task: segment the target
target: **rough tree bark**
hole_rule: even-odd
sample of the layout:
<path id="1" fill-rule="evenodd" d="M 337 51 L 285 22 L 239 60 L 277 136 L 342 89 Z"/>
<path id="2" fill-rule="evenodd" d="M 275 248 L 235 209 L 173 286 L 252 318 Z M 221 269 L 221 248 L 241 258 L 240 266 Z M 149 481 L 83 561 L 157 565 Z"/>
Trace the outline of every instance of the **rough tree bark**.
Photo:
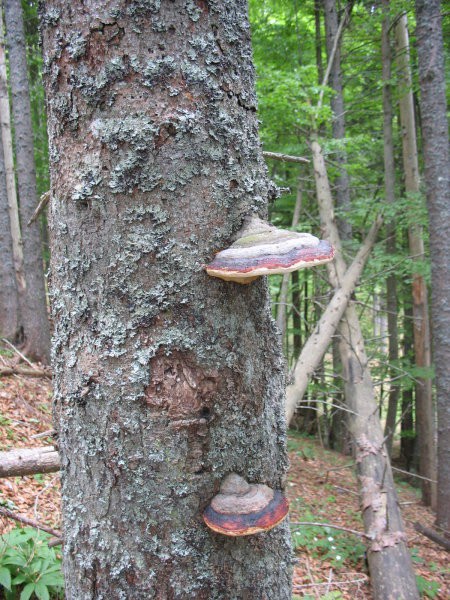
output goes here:
<path id="1" fill-rule="evenodd" d="M 436 379 L 438 414 L 438 479 L 437 502 L 437 523 L 450 537 L 450 405 L 449 401 L 450 377 L 450 245 L 448 233 L 448 224 L 450 220 L 450 161 L 448 127 L 446 112 L 445 77 L 442 26 L 439 0 L 416 0 L 417 38 L 422 126 L 425 178 L 430 228 L 430 238 L 432 277 L 432 311 L 434 362 L 436 371 Z"/>
<path id="2" fill-rule="evenodd" d="M 230 471 L 278 489 L 283 487 L 286 468 L 284 401 L 284 365 L 264 279 L 246 286 L 208 278 L 202 267 L 219 250 L 226 247 L 248 213 L 267 214 L 267 198 L 273 194 L 259 144 L 247 6 L 243 0 L 205 2 L 120 0 L 94 2 L 47 0 L 41 12 L 51 160 L 51 197 L 52 303 L 55 326 L 53 353 L 56 425 L 61 456 L 66 598 L 76 600 L 99 598 L 198 599 L 290 598 L 291 556 L 288 525 L 284 524 L 265 534 L 233 539 L 208 531 L 200 515 Z"/>
<path id="3" fill-rule="evenodd" d="M 14 267 L 14 261 L 8 204 L 8 197 L 6 183 L 6 176 L 3 151 L 3 145 L 0 140 L 0 336 L 5 337 L 14 341 L 18 331 L 18 305 L 17 288 Z"/>
<path id="4" fill-rule="evenodd" d="M 400 97 L 399 102 L 403 152 L 403 163 L 405 178 L 405 188 L 407 193 L 416 194 L 420 193 L 419 168 L 418 161 L 409 49 L 409 39 L 406 14 L 402 14 L 397 21 L 395 28 L 396 56 L 399 74 Z M 412 293 L 414 348 L 416 365 L 421 368 L 431 370 L 431 348 L 428 307 L 428 293 L 421 265 L 424 260 L 424 244 L 421 224 L 412 224 L 408 230 L 409 247 L 414 266 L 412 277 Z M 436 450 L 434 438 L 435 434 L 432 394 L 432 382 L 430 377 L 417 377 L 416 394 L 416 416 L 417 436 L 419 447 L 419 473 L 431 480 L 436 480 Z M 436 486 L 424 479 L 422 483 L 423 500 L 427 505 L 436 506 Z"/>
<path id="5" fill-rule="evenodd" d="M 389 10 L 390 0 L 382 0 L 384 17 L 382 24 L 382 37 L 381 44 L 383 88 L 383 138 L 384 160 L 384 184 L 386 204 L 392 207 L 395 203 L 395 168 L 392 124 L 393 118 L 391 79 L 391 67 L 390 26 Z M 386 298 L 388 329 L 388 355 L 390 367 L 390 377 L 388 407 L 386 417 L 385 430 L 386 448 L 391 456 L 397 418 L 397 412 L 400 389 L 398 384 L 394 381 L 398 373 L 395 369 L 399 356 L 398 346 L 399 342 L 397 316 L 398 309 L 397 294 L 397 281 L 395 273 L 391 273 L 386 280 Z M 386 225 L 386 250 L 388 254 L 396 254 L 396 229 L 395 222 L 389 220 Z"/>
<path id="6" fill-rule="evenodd" d="M 22 227 L 23 263 L 26 285 L 24 294 L 19 294 L 21 319 L 23 329 L 26 353 L 32 357 L 48 363 L 50 356 L 50 336 L 43 265 L 42 245 L 39 222 L 27 228 L 26 226 L 34 211 L 37 201 L 36 182 L 31 114 L 22 8 L 20 0 L 4 0 L 5 18 L 9 56 L 11 93 L 14 124 L 17 180 L 20 203 L 20 215 Z"/>
<path id="7" fill-rule="evenodd" d="M 349 302 L 340 327 L 341 336 L 339 346 L 343 371 L 348 426 L 352 439 L 353 453 L 356 460 L 365 530 L 373 539 L 368 549 L 368 561 L 375 599 L 413 600 L 419 597 L 409 552 L 405 542 L 405 535 L 388 456 L 384 447 L 384 439 L 380 421 L 361 330 L 354 303 Z M 334 245 L 336 252 L 335 260 L 327 265 L 330 282 L 336 289 L 345 277 L 346 265 L 342 255 L 341 243 L 335 219 L 332 197 L 322 150 L 317 140 L 313 138 L 311 145 L 321 224 L 324 236 Z"/>

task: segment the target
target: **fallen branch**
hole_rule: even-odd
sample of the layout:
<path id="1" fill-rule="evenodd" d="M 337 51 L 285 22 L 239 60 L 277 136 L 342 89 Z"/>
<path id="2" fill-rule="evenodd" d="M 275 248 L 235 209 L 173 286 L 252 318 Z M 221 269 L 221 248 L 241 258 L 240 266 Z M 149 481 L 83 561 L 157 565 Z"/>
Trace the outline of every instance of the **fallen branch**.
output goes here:
<path id="1" fill-rule="evenodd" d="M 0 377 L 5 376 L 18 375 L 38 378 L 39 377 L 46 377 L 51 378 L 52 374 L 50 369 L 38 369 L 22 367 L 0 367 Z"/>
<path id="2" fill-rule="evenodd" d="M 309 587 L 322 586 L 326 586 L 333 587 L 331 586 L 343 587 L 356 584 L 363 583 L 368 583 L 368 576 L 346 581 L 319 582 L 319 583 L 314 582 L 305 584 L 293 584 L 293 591 L 301 591 L 299 590 Z"/>
<path id="3" fill-rule="evenodd" d="M 0 507 L 0 515 L 11 519 L 21 523 L 43 531 L 55 537 L 60 538 L 61 536 L 61 532 L 37 522 L 28 518 L 17 514 L 3 507 Z"/>
<path id="4" fill-rule="evenodd" d="M 370 536 L 362 532 L 357 531 L 350 528 L 335 525 L 327 523 L 313 522 L 290 522 L 290 525 L 295 527 L 300 526 L 314 526 L 334 529 L 350 533 L 361 538 L 366 538 L 370 539 Z"/>
<path id="5" fill-rule="evenodd" d="M 56 537 L 51 539 L 50 539 L 48 543 L 48 547 L 51 548 L 56 546 L 63 545 L 63 538 L 61 537 Z"/>
<path id="6" fill-rule="evenodd" d="M 59 471 L 60 467 L 60 462 L 59 455 L 53 446 L 43 446 L 45 447 L 33 448 L 16 449 L 4 452 L 0 452 L 0 477 L 22 476 L 43 473 L 50 473 Z"/>
<path id="7" fill-rule="evenodd" d="M 428 538 L 444 548 L 448 551 L 450 551 L 450 540 L 448 540 L 433 530 L 415 521 L 414 526 L 415 530 Z"/>
<path id="8" fill-rule="evenodd" d="M 263 151 L 263 156 L 270 159 L 284 162 L 303 163 L 309 163 L 310 161 L 309 159 L 302 157 L 273 152 Z"/>
<path id="9" fill-rule="evenodd" d="M 25 362 L 33 369 L 37 369 L 29 359 L 8 340 L 9 339 L 3 338 L 0 340 L 7 345 Z"/>
<path id="10" fill-rule="evenodd" d="M 41 195 L 40 200 L 33 214 L 27 224 L 28 228 L 35 221 L 47 205 L 49 203 L 50 197 L 50 191 L 48 191 Z"/>
<path id="11" fill-rule="evenodd" d="M 297 361 L 293 372 L 294 380 L 292 384 L 287 387 L 285 408 L 286 412 L 286 421 L 288 425 L 292 419 L 297 405 L 301 402 L 311 377 L 318 366 L 329 345 L 342 317 L 376 239 L 378 231 L 382 223 L 380 215 L 375 221 L 365 239 L 353 262 L 347 270 L 332 298 L 315 328 L 305 344 Z"/>

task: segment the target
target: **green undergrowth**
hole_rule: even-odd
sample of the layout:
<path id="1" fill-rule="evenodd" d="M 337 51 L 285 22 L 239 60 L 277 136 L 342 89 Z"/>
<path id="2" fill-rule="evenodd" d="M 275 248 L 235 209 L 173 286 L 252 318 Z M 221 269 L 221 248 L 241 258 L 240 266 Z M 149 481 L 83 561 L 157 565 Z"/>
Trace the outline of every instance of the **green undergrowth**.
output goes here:
<path id="1" fill-rule="evenodd" d="M 29 527 L 16 528 L 0 537 L 0 582 L 3 600 L 55 600 L 64 598 L 63 587 L 64 583 L 61 568 L 61 556 L 58 550 L 48 547 L 48 542 L 51 536 L 45 533 Z"/>

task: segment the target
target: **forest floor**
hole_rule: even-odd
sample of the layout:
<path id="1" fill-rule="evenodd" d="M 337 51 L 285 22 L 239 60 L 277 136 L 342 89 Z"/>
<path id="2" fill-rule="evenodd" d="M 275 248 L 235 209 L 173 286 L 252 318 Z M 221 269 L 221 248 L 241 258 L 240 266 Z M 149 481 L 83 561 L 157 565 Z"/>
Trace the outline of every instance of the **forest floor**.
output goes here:
<path id="1" fill-rule="evenodd" d="M 362 540 L 353 534 L 336 529 L 313 525 L 294 525 L 300 522 L 322 523 L 362 531 L 356 480 L 353 471 L 350 458 L 325 449 L 315 440 L 290 431 L 288 445 L 291 463 L 288 485 L 288 493 L 291 509 L 290 515 L 297 561 L 294 572 L 294 598 L 331 600 L 348 599 L 372 599 Z M 51 381 L 47 378 L 33 378 L 17 376 L 0 377 L 0 451 L 20 447 L 34 447 L 53 444 L 51 436 L 32 437 L 51 430 Z M 416 521 L 432 528 L 434 518 L 432 512 L 421 504 L 419 491 L 401 480 L 396 481 L 408 537 L 408 541 L 423 597 L 444 600 L 450 599 L 450 575 L 448 553 L 435 543 L 415 531 L 413 526 Z M 18 514 L 55 528 L 60 526 L 59 474 L 49 474 L 0 479 L 0 504 Z M 0 535 L 13 527 L 13 522 L 0 516 Z M 2 363 L 12 360 L 3 356 Z"/>

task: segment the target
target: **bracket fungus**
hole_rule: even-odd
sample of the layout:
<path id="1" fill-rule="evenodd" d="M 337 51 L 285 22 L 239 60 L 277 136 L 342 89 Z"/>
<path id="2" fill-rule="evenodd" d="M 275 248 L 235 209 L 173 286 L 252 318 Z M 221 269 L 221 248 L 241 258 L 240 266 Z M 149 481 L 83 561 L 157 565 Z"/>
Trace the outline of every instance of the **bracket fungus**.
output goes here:
<path id="1" fill-rule="evenodd" d="M 288 513 L 289 507 L 286 499 L 282 493 L 263 484 L 250 484 L 239 475 L 232 473 L 227 476 L 221 484 L 219 493 L 212 499 L 210 504 L 203 513 L 203 518 L 207 526 L 214 531 L 224 535 L 233 537 L 250 535 L 270 530 L 284 520 Z"/>
<path id="2" fill-rule="evenodd" d="M 334 258 L 334 249 L 328 241 L 322 240 L 308 233 L 302 233 L 279 229 L 254 216 L 246 218 L 243 226 L 232 245 L 228 248 L 218 252 L 211 263 L 205 267 L 208 275 L 226 280 L 244 284 L 250 283 L 263 275 L 278 274 L 284 274 L 304 268 L 311 267 L 329 262 Z"/>

